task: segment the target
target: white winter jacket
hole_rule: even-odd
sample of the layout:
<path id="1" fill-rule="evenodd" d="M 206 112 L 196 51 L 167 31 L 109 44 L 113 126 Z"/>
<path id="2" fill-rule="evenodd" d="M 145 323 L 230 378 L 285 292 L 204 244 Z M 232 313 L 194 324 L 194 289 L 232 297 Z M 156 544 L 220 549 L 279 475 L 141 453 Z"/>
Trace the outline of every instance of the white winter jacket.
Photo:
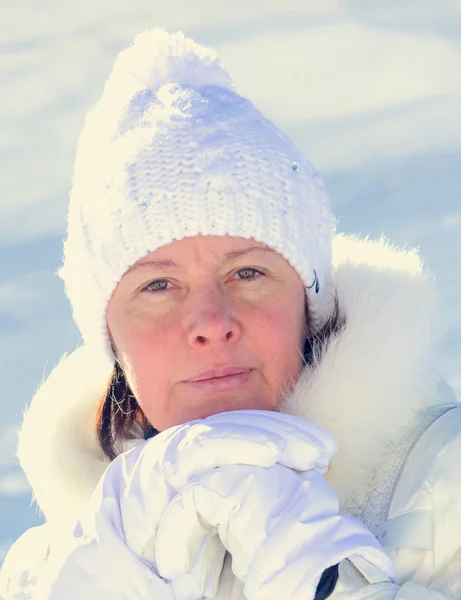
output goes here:
<path id="1" fill-rule="evenodd" d="M 338 580 L 330 599 L 347 598 L 377 600 L 433 600 L 461 597 L 461 408 L 451 390 L 432 367 L 436 342 L 440 334 L 434 285 L 414 253 L 402 252 L 382 242 L 361 241 L 338 236 L 335 242 L 333 284 L 347 325 L 339 337 L 329 342 L 320 362 L 307 366 L 282 410 L 325 428 L 340 446 L 324 477 L 339 496 L 341 512 L 357 517 L 374 533 L 393 560 L 398 583 L 393 583 L 378 573 L 346 560 L 340 564 Z M 6 600 L 31 600 L 49 558 L 86 503 L 108 465 L 97 445 L 93 423 L 94 408 L 106 384 L 112 365 L 99 363 L 82 348 L 60 363 L 34 398 L 26 414 L 20 436 L 19 457 L 34 490 L 35 498 L 46 518 L 46 525 L 28 530 L 11 548 L 0 575 L 0 597 Z M 219 581 L 218 600 L 244 600 L 242 583 L 233 575 L 228 554 Z M 144 441 L 133 439 L 121 449 L 126 450 Z"/>

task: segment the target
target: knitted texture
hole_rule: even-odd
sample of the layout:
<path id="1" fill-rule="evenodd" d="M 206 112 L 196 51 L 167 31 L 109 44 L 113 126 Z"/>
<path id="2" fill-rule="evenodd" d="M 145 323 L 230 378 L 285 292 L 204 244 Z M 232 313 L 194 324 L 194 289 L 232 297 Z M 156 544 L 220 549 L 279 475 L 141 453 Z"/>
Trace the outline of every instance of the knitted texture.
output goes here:
<path id="1" fill-rule="evenodd" d="M 235 93 L 230 75 L 214 51 L 186 38 L 181 31 L 171 34 L 158 28 L 139 34 L 131 46 L 119 54 L 100 100 L 88 113 L 78 143 L 68 216 L 68 232 L 64 247 L 64 263 L 59 272 L 73 307 L 74 318 L 86 343 L 101 345 L 112 358 L 106 323 L 107 305 L 119 281 L 130 267 L 149 252 L 184 237 L 202 235 L 228 235 L 254 239 L 271 247 L 287 259 L 305 284 L 310 309 L 311 327 L 317 328 L 325 321 L 331 309 L 329 290 L 333 220 L 324 186 L 310 163 L 289 139 L 257 110 L 250 101 Z"/>

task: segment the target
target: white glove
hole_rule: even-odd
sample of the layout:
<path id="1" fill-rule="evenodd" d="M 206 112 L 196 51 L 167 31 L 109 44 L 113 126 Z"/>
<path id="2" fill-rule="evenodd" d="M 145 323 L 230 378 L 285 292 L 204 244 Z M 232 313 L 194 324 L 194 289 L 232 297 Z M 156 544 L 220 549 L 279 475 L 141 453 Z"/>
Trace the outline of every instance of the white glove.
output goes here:
<path id="1" fill-rule="evenodd" d="M 179 598 L 187 597 L 187 578 L 184 573 L 211 536 L 219 537 L 232 556 L 232 571 L 245 584 L 244 593 L 249 600 L 308 600 L 314 598 L 320 578 L 324 570 L 346 558 L 357 555 L 393 578 L 392 563 L 375 538 L 360 521 L 348 516 L 338 516 L 338 498 L 315 467 L 301 474 L 278 464 L 266 468 L 238 465 L 223 467 L 194 478 L 170 503 L 159 525 L 156 550 L 156 564 L 161 576 L 170 580 Z"/>
<path id="2" fill-rule="evenodd" d="M 114 483 L 118 485 L 121 474 L 114 478 L 107 478 L 103 496 L 113 497 L 114 493 L 119 496 L 119 505 L 127 544 L 133 552 L 154 565 L 155 561 L 155 535 L 161 516 L 174 495 L 194 477 L 226 465 L 249 465 L 259 467 L 270 467 L 277 463 L 303 472 L 315 466 L 325 472 L 331 457 L 337 449 L 335 442 L 322 430 L 303 419 L 289 415 L 267 411 L 251 410 L 240 410 L 222 413 L 166 430 L 145 444 L 136 459 L 122 495 L 114 489 Z"/>
<path id="3" fill-rule="evenodd" d="M 47 576 L 39 587 L 36 599 L 98 599 L 98 589 L 103 589 L 107 597 L 114 595 L 118 598 L 155 597 L 161 600 L 176 596 L 170 584 L 159 576 L 155 558 L 156 535 L 159 522 L 173 497 L 192 479 L 217 467 L 237 464 L 270 467 L 278 463 L 303 472 L 314 465 L 325 471 L 330 458 L 336 450 L 336 444 L 324 431 L 303 419 L 274 412 L 241 410 L 223 413 L 168 429 L 155 437 L 116 458 L 107 468 L 92 497 L 83 511 L 71 535 L 63 534 L 56 542 L 47 567 Z M 204 586 L 217 591 L 225 550 L 217 536 L 209 536 L 208 545 L 204 544 L 190 574 L 188 598 L 201 598 Z"/>

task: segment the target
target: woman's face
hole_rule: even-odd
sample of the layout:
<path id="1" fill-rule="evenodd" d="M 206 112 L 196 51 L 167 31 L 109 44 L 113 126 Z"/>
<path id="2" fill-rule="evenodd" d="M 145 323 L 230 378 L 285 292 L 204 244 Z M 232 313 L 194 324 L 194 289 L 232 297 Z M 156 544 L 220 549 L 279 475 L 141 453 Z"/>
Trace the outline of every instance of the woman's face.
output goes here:
<path id="1" fill-rule="evenodd" d="M 160 431 L 172 426 L 220 412 L 238 409 L 259 409 L 274 410 L 283 393 L 290 390 L 300 373 L 304 340 L 308 333 L 305 312 L 303 283 L 289 263 L 279 254 L 253 239 L 227 236 L 197 236 L 179 240 L 148 254 L 126 273 L 117 287 L 108 305 L 107 322 L 113 344 L 130 386 L 145 415 L 153 426 Z M 220 377 L 205 372 L 222 370 L 230 367 L 239 374 Z M 190 381 L 201 376 L 203 381 Z"/>

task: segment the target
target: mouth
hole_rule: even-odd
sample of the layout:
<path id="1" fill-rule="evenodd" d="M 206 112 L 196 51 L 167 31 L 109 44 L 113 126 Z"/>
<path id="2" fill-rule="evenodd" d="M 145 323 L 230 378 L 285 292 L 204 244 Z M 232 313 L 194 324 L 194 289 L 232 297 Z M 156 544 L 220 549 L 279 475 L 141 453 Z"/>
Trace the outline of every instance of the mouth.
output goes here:
<path id="1" fill-rule="evenodd" d="M 184 381 L 188 382 L 194 382 L 214 379 L 244 373 L 251 371 L 248 367 L 240 366 L 232 366 L 228 367 L 218 368 L 211 370 L 203 372 Z"/>
<path id="2" fill-rule="evenodd" d="M 204 391 L 212 391 L 214 392 L 232 390 L 244 386 L 250 379 L 253 371 L 252 368 L 231 373 L 204 377 L 203 373 L 200 379 L 188 380 L 183 382 L 186 386 Z"/>

